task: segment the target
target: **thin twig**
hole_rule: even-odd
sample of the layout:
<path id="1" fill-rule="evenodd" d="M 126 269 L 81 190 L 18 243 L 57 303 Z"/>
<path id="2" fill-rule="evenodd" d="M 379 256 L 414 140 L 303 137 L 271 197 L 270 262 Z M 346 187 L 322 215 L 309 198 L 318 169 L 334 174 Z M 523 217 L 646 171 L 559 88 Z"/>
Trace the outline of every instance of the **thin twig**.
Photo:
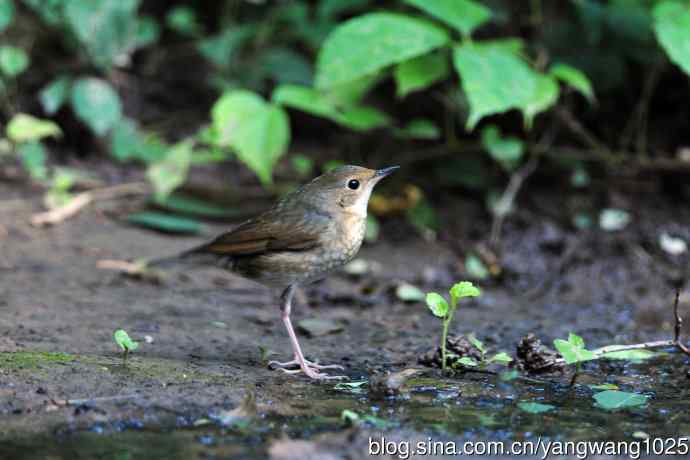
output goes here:
<path id="1" fill-rule="evenodd" d="M 145 183 L 129 183 L 82 192 L 73 197 L 69 202 L 64 205 L 48 211 L 36 214 L 31 217 L 31 225 L 39 227 L 58 224 L 73 217 L 94 201 L 112 199 L 126 196 L 146 193 L 148 189 Z"/>
<path id="2" fill-rule="evenodd" d="M 679 306 L 680 289 L 676 289 L 676 292 L 674 304 L 674 315 L 675 319 L 674 336 L 674 340 L 675 344 L 681 351 L 687 355 L 690 355 L 690 350 L 680 337 L 683 320 L 679 314 L 678 310 Z"/>
<path id="3" fill-rule="evenodd" d="M 501 232 L 504 220 L 512 206 L 517 194 L 525 180 L 536 170 L 539 162 L 537 155 L 530 157 L 530 160 L 511 176 L 509 183 L 501 197 L 495 206 L 496 211 L 492 224 L 490 236 L 490 243 L 491 247 L 496 248 L 500 240 Z"/>

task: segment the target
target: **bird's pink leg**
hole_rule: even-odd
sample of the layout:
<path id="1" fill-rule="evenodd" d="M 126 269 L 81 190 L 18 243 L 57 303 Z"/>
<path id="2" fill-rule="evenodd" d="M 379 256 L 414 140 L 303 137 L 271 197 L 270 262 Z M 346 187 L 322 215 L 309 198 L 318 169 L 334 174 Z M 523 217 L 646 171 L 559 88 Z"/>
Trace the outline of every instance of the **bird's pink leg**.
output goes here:
<path id="1" fill-rule="evenodd" d="M 289 362 L 283 363 L 272 361 L 268 365 L 277 365 L 284 373 L 293 374 L 300 372 L 300 371 L 312 379 L 325 380 L 345 379 L 348 377 L 342 376 L 332 376 L 320 373 L 319 369 L 339 368 L 342 369 L 342 366 L 332 365 L 328 366 L 324 366 L 309 362 L 304 357 L 295 332 L 290 320 L 291 304 L 295 289 L 294 284 L 286 289 L 282 296 L 281 317 L 289 335 L 295 358 L 295 360 Z M 283 367 L 299 364 L 300 370 L 288 370 Z"/>

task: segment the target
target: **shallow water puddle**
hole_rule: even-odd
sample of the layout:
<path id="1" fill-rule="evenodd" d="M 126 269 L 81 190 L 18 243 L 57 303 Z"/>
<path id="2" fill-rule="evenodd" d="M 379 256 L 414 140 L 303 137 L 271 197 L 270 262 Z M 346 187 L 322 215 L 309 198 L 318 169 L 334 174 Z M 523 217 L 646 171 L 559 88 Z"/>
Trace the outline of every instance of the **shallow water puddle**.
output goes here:
<path id="1" fill-rule="evenodd" d="M 198 456 L 217 458 L 265 458 L 269 441 L 285 437 L 305 439 L 341 432 L 352 424 L 389 433 L 411 428 L 421 435 L 447 439 L 481 439 L 504 440 L 545 438 L 574 440 L 639 439 L 645 436 L 688 436 L 690 432 L 690 385 L 682 365 L 683 356 L 672 353 L 648 362 L 601 361 L 586 366 L 575 387 L 569 387 L 569 376 L 520 377 L 506 382 L 495 375 L 470 373 L 452 378 L 434 379 L 433 372 L 408 380 L 398 396 L 377 400 L 371 399 L 365 385 L 337 389 L 333 384 L 285 383 L 261 388 L 258 416 L 225 427 L 219 426 L 212 410 L 206 418 L 178 418 L 174 423 L 151 426 L 138 422 L 114 422 L 93 425 L 86 431 L 8 442 L 0 445 L 0 458 L 102 458 L 122 460 L 133 458 L 194 458 Z M 618 411 L 605 410 L 595 405 L 594 393 L 613 388 L 649 396 L 647 404 Z M 353 423 L 342 419 L 343 411 L 350 411 L 360 418 Z"/>

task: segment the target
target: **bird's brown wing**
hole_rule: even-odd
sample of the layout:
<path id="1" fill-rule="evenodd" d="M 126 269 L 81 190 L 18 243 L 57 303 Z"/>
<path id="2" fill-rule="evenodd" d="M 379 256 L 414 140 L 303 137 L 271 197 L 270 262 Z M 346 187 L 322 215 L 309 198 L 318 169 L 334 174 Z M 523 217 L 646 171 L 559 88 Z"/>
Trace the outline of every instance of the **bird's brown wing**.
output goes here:
<path id="1" fill-rule="evenodd" d="M 328 229 L 328 221 L 327 216 L 310 214 L 301 216 L 285 215 L 267 215 L 246 222 L 229 232 L 221 235 L 214 240 L 194 251 L 198 253 L 209 253 L 221 256 L 240 257 L 280 251 L 298 251 L 311 249 L 319 244 L 320 239 Z"/>

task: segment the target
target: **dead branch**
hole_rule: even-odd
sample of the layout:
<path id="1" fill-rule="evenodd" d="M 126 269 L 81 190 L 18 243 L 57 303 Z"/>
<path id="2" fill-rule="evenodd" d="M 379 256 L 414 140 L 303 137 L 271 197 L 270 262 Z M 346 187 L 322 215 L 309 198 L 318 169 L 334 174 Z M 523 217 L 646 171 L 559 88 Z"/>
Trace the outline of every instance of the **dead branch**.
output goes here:
<path id="1" fill-rule="evenodd" d="M 97 200 L 103 200 L 119 198 L 125 196 L 147 193 L 148 189 L 145 183 L 129 183 L 82 192 L 73 197 L 69 202 L 64 205 L 48 211 L 36 214 L 31 217 L 31 224 L 36 227 L 40 227 L 58 224 L 73 217 L 90 204 Z"/>

